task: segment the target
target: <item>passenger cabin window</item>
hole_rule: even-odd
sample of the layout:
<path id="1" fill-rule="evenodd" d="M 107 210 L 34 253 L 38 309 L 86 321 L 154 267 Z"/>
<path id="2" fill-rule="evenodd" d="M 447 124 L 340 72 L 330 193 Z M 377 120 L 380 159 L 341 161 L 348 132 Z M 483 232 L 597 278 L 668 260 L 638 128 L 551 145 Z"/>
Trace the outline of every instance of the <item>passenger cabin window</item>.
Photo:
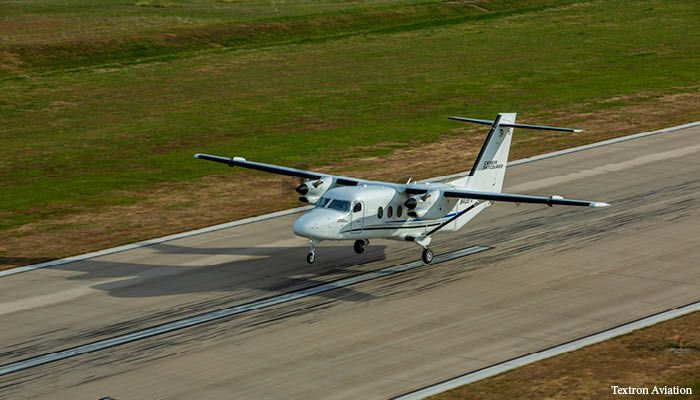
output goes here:
<path id="1" fill-rule="evenodd" d="M 399 205 L 397 208 L 397 217 L 401 217 L 402 215 L 402 206 Z"/>
<path id="2" fill-rule="evenodd" d="M 362 210 L 362 206 L 360 202 L 356 203 L 353 209 L 353 212 L 360 212 Z"/>
<path id="3" fill-rule="evenodd" d="M 382 219 L 381 218 L 383 217 L 383 208 L 381 207 L 379 207 L 377 213 L 378 218 Z"/>
<path id="4" fill-rule="evenodd" d="M 390 205 L 387 209 L 387 218 L 392 218 L 393 211 L 393 207 L 391 206 Z"/>
<path id="5" fill-rule="evenodd" d="M 349 212 L 350 210 L 350 201 L 334 199 L 329 203 L 328 208 L 333 209 L 344 212 Z"/>

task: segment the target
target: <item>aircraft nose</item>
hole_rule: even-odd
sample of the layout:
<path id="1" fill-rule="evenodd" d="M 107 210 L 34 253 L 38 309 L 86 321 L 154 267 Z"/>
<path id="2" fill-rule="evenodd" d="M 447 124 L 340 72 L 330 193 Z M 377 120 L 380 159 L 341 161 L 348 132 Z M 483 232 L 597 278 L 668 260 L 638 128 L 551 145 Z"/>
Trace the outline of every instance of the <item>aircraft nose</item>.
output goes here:
<path id="1" fill-rule="evenodd" d="M 309 238 L 314 235 L 311 233 L 319 227 L 312 223 L 311 218 L 308 218 L 308 216 L 300 216 L 293 224 L 293 231 L 296 235 Z"/>
<path id="2" fill-rule="evenodd" d="M 313 210 L 308 213 L 303 215 L 296 220 L 292 227 L 294 233 L 299 236 L 308 238 L 321 240 L 332 239 L 339 239 L 343 236 L 339 233 L 340 227 L 337 221 L 343 214 L 330 210 Z"/>

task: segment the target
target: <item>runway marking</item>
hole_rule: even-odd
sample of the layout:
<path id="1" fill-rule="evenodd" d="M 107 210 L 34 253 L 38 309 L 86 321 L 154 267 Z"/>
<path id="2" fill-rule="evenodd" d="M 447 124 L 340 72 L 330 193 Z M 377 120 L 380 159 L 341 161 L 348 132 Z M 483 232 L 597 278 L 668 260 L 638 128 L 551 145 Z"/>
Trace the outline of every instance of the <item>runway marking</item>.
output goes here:
<path id="1" fill-rule="evenodd" d="M 0 304 L 0 315 L 12 313 L 25 310 L 37 308 L 54 304 L 66 301 L 86 295 L 91 294 L 98 293 L 98 290 L 88 286 L 81 286 L 69 290 L 26 298 L 21 299 Z"/>
<path id="2" fill-rule="evenodd" d="M 0 366 L 0 376 L 2 376 L 23 370 L 84 354 L 98 351 L 135 341 L 167 333 L 255 310 L 259 310 L 273 306 L 375 279 L 392 275 L 425 266 L 421 260 L 413 262 L 387 267 L 303 289 L 231 307 L 208 312 L 125 334 L 112 337 L 76 347 L 32 357 L 24 360 Z M 473 246 L 467 248 L 438 255 L 434 259 L 433 265 L 491 249 L 485 246 Z"/>
<path id="3" fill-rule="evenodd" d="M 0 277 L 8 276 L 39 269 L 57 266 L 143 247 L 174 240 L 238 226 L 302 212 L 312 208 L 314 206 L 304 206 L 230 222 L 181 233 L 147 240 L 125 245 L 51 261 L 8 269 L 0 272 Z M 700 125 L 700 121 L 688 123 L 654 131 L 644 132 L 571 148 L 548 153 L 523 159 L 512 161 L 507 164 L 509 167 L 582 151 L 621 142 L 637 139 L 653 135 L 678 131 Z M 432 182 L 462 177 L 470 172 L 466 171 L 456 174 L 436 177 L 423 180 L 420 182 Z"/>
<path id="4" fill-rule="evenodd" d="M 509 187 L 509 190 L 513 192 L 519 192 L 527 190 L 537 190 L 576 180 L 584 179 L 606 174 L 612 172 L 617 172 L 626 169 L 639 167 L 647 164 L 674 158 L 678 158 L 695 153 L 700 152 L 700 144 L 692 146 L 651 154 L 620 162 L 600 165 L 590 169 L 577 171 L 567 174 L 557 176 L 553 176 Z"/>
<path id="5" fill-rule="evenodd" d="M 472 383 L 548 358 L 564 353 L 574 351 L 587 346 L 598 343 L 647 327 L 694 312 L 700 311 L 700 301 L 664 311 L 596 333 L 539 351 L 521 356 L 458 376 L 421 389 L 398 396 L 393 400 L 420 400 L 462 386 Z"/>

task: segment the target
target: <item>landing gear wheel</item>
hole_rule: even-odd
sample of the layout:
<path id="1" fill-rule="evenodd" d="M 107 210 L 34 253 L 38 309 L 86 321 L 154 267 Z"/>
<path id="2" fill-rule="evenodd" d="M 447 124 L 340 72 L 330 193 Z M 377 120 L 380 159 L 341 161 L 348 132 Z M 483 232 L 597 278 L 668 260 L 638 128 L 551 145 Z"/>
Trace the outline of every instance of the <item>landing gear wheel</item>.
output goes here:
<path id="1" fill-rule="evenodd" d="M 307 255 L 306 260 L 308 264 L 313 264 L 315 261 L 315 253 L 313 252 L 309 252 Z"/>
<path id="2" fill-rule="evenodd" d="M 422 259 L 425 264 L 429 264 L 432 263 L 433 259 L 433 252 L 429 249 L 427 248 L 423 250 L 422 255 Z"/>
<path id="3" fill-rule="evenodd" d="M 366 240 L 356 240 L 354 243 L 354 251 L 358 254 L 360 254 L 364 252 L 366 248 L 369 243 L 369 241 L 365 239 Z"/>

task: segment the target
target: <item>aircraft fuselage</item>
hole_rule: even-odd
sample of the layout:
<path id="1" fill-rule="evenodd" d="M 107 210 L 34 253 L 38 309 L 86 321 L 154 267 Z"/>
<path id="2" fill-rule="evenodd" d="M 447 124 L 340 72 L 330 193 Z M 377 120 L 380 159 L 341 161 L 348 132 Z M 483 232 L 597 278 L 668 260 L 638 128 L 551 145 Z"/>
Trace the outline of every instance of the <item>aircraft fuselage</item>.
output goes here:
<path id="1" fill-rule="evenodd" d="M 316 241 L 329 240 L 352 240 L 382 238 L 404 240 L 408 237 L 420 237 L 444 223 L 461 211 L 476 204 L 477 200 L 446 198 L 438 195 L 439 189 L 452 186 L 441 184 L 434 184 L 435 193 L 412 196 L 400 192 L 393 187 L 380 185 L 362 185 L 350 187 L 339 187 L 328 190 L 316 204 L 314 209 L 307 212 L 296 220 L 293 225 L 294 234 Z M 485 202 L 475 207 L 464 215 L 441 228 L 441 231 L 453 231 L 459 229 L 491 203 Z M 408 208 L 406 202 L 411 198 L 416 199 L 414 207 Z"/>

